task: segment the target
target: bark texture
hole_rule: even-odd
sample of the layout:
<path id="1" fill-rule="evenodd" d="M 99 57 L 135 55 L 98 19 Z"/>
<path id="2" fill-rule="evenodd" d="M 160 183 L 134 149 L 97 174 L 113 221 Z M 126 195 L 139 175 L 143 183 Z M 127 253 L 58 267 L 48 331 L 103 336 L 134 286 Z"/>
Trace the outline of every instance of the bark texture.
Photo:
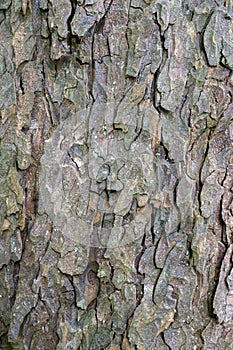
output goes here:
<path id="1" fill-rule="evenodd" d="M 233 1 L 164 0 L 0 0 L 0 111 L 1 115 L 0 174 L 0 349 L 119 350 L 233 349 L 233 273 L 232 204 L 233 76 Z"/>

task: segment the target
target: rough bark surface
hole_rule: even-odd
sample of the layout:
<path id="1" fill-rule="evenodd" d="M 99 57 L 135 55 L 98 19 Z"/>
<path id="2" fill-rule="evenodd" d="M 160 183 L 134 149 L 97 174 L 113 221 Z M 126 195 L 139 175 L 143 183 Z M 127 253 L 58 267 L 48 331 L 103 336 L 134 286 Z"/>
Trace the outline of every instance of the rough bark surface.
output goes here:
<path id="1" fill-rule="evenodd" d="M 0 349 L 119 350 L 233 349 L 233 273 L 232 204 L 233 76 L 233 1 L 170 0 L 0 0 L 0 7 L 0 92 L 1 133 L 0 166 Z"/>

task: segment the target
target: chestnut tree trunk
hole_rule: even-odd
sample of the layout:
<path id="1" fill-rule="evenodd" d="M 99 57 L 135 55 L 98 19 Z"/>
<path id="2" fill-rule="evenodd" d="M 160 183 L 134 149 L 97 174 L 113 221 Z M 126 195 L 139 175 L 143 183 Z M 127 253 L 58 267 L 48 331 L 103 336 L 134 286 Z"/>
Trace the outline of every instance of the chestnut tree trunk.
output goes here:
<path id="1" fill-rule="evenodd" d="M 148 350 L 233 349 L 233 241 L 232 236 L 233 126 L 232 122 L 233 108 L 233 1 L 215 0 L 0 0 L 0 127 L 0 349 L 65 350 Z"/>

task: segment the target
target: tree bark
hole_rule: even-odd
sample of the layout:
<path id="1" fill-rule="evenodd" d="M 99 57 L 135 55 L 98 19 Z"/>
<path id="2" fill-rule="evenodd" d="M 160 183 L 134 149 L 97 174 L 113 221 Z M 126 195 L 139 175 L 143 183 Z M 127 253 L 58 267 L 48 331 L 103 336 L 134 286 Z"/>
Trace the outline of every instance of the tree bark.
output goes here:
<path id="1" fill-rule="evenodd" d="M 0 4 L 0 65 L 1 83 L 0 104 L 1 120 L 0 169 L 1 194 L 0 217 L 0 349 L 97 350 L 233 349 L 233 278 L 232 203 L 233 77 L 232 1 L 168 0 L 2 0 Z"/>

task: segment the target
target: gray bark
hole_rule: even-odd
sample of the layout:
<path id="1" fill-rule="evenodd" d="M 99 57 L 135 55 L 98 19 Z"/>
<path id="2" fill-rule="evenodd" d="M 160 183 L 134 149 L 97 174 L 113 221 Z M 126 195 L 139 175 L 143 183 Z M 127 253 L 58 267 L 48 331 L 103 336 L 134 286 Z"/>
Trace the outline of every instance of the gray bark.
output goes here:
<path id="1" fill-rule="evenodd" d="M 233 349 L 232 195 L 233 85 L 232 72 L 233 66 L 232 1 L 168 0 L 1 0 L 0 5 L 0 71 L 1 79 L 0 94 L 1 132 L 0 155 L 0 349 L 66 350 L 71 349 L 91 350 L 214 349 Z"/>

